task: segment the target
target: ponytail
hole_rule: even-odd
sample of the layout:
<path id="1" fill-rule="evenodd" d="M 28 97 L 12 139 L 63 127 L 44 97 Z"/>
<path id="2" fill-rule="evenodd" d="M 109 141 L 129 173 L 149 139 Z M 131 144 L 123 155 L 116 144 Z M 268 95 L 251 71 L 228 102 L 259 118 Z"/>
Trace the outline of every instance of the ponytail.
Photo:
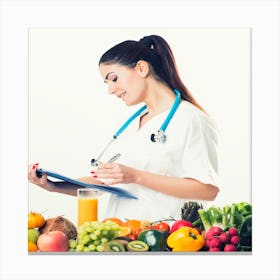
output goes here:
<path id="1" fill-rule="evenodd" d="M 174 56 L 170 47 L 166 41 L 161 37 L 157 35 L 150 35 L 144 37 L 138 41 L 127 40 L 113 47 L 103 54 L 98 64 L 107 64 L 116 63 L 133 68 L 139 60 L 143 60 L 149 63 L 152 67 L 157 78 L 165 82 L 172 90 L 177 89 L 181 94 L 181 98 L 191 103 L 201 110 L 204 111 L 191 94 L 180 78 Z"/>

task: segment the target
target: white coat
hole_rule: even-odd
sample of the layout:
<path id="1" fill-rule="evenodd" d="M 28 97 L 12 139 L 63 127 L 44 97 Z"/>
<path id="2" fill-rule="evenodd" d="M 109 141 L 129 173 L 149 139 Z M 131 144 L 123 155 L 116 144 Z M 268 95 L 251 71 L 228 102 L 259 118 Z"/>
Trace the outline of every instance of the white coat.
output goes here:
<path id="1" fill-rule="evenodd" d="M 217 130 L 214 123 L 209 116 L 187 101 L 181 101 L 180 105 L 175 113 L 166 130 L 166 134 L 167 138 L 165 143 L 156 143 L 151 141 L 150 137 L 152 133 L 156 133 L 166 118 L 170 110 L 168 110 L 155 116 L 139 129 L 140 116 L 133 121 L 126 130 L 122 133 L 108 150 L 104 156 L 104 161 L 117 153 L 122 154 L 117 162 L 137 169 L 168 176 L 188 178 L 192 178 L 207 184 L 218 186 Z M 181 208 L 186 200 L 161 193 L 140 185 L 134 184 L 117 184 L 117 186 L 127 190 L 139 198 L 138 200 L 121 198 L 111 194 L 107 208 L 106 217 L 117 217 L 123 220 L 128 219 L 136 219 L 153 221 L 171 217 L 176 218 L 180 218 Z"/>

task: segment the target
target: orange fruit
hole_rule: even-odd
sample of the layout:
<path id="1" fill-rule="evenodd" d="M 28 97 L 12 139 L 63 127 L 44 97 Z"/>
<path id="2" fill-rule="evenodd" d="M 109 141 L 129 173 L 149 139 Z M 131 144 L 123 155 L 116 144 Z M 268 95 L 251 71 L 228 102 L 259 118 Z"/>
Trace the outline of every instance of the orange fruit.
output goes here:
<path id="1" fill-rule="evenodd" d="M 128 227 L 120 227 L 120 234 L 119 232 L 118 236 L 129 236 L 131 233 L 131 229 Z"/>
<path id="2" fill-rule="evenodd" d="M 32 242 L 28 241 L 28 252 L 37 252 L 38 250 L 38 248 L 36 244 Z"/>
<path id="3" fill-rule="evenodd" d="M 34 228 L 38 228 L 44 225 L 45 221 L 45 219 L 42 215 L 42 214 L 34 212 L 30 212 L 28 215 L 28 229 Z"/>
<path id="4" fill-rule="evenodd" d="M 141 228 L 142 224 L 142 221 L 138 220 L 126 220 L 128 221 L 124 222 L 122 226 L 125 227 L 131 228 L 130 229 L 132 234 L 134 234 L 135 230 L 138 230 L 136 229 Z"/>
<path id="5" fill-rule="evenodd" d="M 121 226 L 123 225 L 123 221 L 115 217 L 110 217 L 112 218 L 107 218 L 102 221 L 102 223 L 106 222 L 107 221 L 111 221 L 116 223 Z"/>

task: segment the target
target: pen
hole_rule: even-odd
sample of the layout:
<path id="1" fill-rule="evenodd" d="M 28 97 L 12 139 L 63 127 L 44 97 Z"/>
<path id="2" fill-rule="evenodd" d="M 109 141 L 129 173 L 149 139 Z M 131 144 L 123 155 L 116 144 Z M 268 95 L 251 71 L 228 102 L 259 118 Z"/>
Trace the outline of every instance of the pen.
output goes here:
<path id="1" fill-rule="evenodd" d="M 117 160 L 121 155 L 120 153 L 119 153 L 115 155 L 107 162 L 110 163 L 111 163 Z"/>

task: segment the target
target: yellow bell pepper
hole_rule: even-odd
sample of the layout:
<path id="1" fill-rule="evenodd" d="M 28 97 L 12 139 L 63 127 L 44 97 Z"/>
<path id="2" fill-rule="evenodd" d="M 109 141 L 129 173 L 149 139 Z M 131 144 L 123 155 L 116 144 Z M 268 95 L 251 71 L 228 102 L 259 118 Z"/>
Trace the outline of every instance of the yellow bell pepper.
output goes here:
<path id="1" fill-rule="evenodd" d="M 199 233 L 199 231 L 194 228 L 184 226 L 169 235 L 167 239 L 167 244 L 174 252 L 187 251 L 191 252 L 198 251 L 203 247 L 205 243 L 205 239 L 204 236 Z"/>

